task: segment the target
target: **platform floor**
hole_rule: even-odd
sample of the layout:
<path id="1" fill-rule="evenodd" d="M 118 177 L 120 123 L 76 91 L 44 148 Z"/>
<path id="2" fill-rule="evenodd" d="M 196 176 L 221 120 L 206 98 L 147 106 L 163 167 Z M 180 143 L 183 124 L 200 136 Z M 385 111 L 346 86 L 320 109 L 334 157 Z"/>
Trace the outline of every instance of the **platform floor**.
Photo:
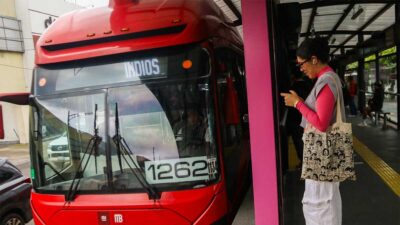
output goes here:
<path id="1" fill-rule="evenodd" d="M 254 203 L 252 187 L 250 187 L 249 190 L 244 199 L 234 220 L 232 225 L 255 225 L 254 212 Z"/>
<path id="2" fill-rule="evenodd" d="M 386 129 L 382 131 L 382 121 L 376 125 L 371 125 L 367 127 L 361 127 L 357 125 L 361 122 L 361 118 L 347 118 L 353 125 L 353 130 L 356 155 L 355 158 L 355 166 L 357 174 L 357 181 L 347 181 L 342 183 L 340 188 L 343 202 L 343 225 L 400 225 L 400 132 L 390 126 Z M 306 225 L 303 216 L 301 200 L 304 192 L 304 181 L 300 180 L 300 170 L 293 169 L 288 171 L 284 178 L 284 220 L 282 224 L 287 225 Z M 250 191 L 247 195 L 234 221 L 233 225 L 254 225 L 254 209 L 252 192 Z"/>
<path id="3" fill-rule="evenodd" d="M 357 175 L 357 181 L 348 181 L 341 183 L 340 187 L 343 205 L 343 225 L 400 225 L 400 132 L 390 127 L 384 130 L 381 129 L 382 123 L 375 126 L 361 127 L 357 125 L 362 120 L 359 118 L 352 118 L 348 120 L 353 123 L 354 145 L 356 153 L 355 162 L 355 167 Z M 293 170 L 288 172 L 285 177 L 284 194 L 284 225 L 305 225 L 302 210 L 301 200 L 304 190 L 304 181 L 300 181 L 300 170 Z"/>

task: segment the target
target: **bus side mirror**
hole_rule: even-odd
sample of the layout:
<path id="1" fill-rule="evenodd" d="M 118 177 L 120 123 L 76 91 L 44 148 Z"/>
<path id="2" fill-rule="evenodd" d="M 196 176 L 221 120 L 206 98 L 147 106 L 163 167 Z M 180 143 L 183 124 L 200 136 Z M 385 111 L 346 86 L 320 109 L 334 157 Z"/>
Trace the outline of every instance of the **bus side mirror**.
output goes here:
<path id="1" fill-rule="evenodd" d="M 0 94 L 0 101 L 6 102 L 19 105 L 28 105 L 29 103 L 29 97 L 30 93 L 3 93 L 5 94 Z M 0 139 L 4 139 L 4 131 L 3 114 L 2 107 L 0 104 Z"/>
<path id="2" fill-rule="evenodd" d="M 20 92 L 22 93 L 6 93 L 0 94 L 0 101 L 6 102 L 19 105 L 28 105 L 29 103 L 29 97 L 30 93 L 24 92 Z"/>

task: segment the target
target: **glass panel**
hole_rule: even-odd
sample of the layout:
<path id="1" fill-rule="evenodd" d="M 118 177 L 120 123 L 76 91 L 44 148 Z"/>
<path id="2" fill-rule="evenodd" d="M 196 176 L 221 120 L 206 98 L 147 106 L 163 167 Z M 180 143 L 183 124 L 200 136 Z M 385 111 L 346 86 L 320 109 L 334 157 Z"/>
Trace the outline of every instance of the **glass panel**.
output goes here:
<path id="1" fill-rule="evenodd" d="M 213 180 L 217 177 L 216 158 L 216 147 L 212 132 L 213 116 L 211 96 L 209 92 L 207 80 L 192 80 L 182 84 L 157 85 L 153 86 L 140 85 L 110 89 L 109 95 L 110 121 L 110 137 L 116 137 L 119 133 L 123 140 L 119 142 L 113 138 L 112 160 L 114 181 L 119 182 L 113 186 L 117 189 L 133 188 L 140 185 L 135 181 L 134 171 L 136 170 L 143 174 L 149 184 L 165 187 L 174 186 L 174 188 L 181 186 L 198 187 L 205 186 L 206 182 Z M 119 150 L 122 150 L 121 163 L 117 157 Z M 119 126 L 118 134 L 115 130 Z M 115 116 L 118 108 L 118 117 Z"/>
<path id="2" fill-rule="evenodd" d="M 7 50 L 6 40 L 4 40 L 0 39 L 0 49 L 5 50 Z"/>
<path id="3" fill-rule="evenodd" d="M 17 41 L 13 41 L 7 40 L 7 50 L 14 51 L 18 51 L 22 52 L 23 51 L 22 42 Z"/>
<path id="4" fill-rule="evenodd" d="M 19 25 L 18 20 L 11 19 L 7 18 L 3 18 L 4 23 L 4 27 L 13 29 L 17 30 L 21 30 L 20 29 Z"/>
<path id="5" fill-rule="evenodd" d="M 12 173 L 9 171 L 4 169 L 0 169 L 0 185 L 1 185 L 8 181 L 13 177 L 13 173 Z"/>
<path id="6" fill-rule="evenodd" d="M 5 29 L 4 28 L 0 28 L 0 38 L 5 38 L 6 37 L 5 34 Z"/>
<path id="7" fill-rule="evenodd" d="M 338 28 L 338 30 L 358 30 L 367 21 L 373 16 L 377 13 L 376 12 L 384 6 L 383 4 L 366 4 L 360 5 L 362 4 L 358 4 L 353 7 L 354 11 L 352 9 L 352 11 L 341 24 Z M 363 8 L 363 12 L 357 17 L 354 20 L 350 18 L 354 16 L 354 13 L 361 7 Z"/>
<path id="8" fill-rule="evenodd" d="M 11 30 L 7 29 L 5 29 L 5 35 L 8 40 L 14 40 L 21 41 L 20 31 Z"/>
<path id="9" fill-rule="evenodd" d="M 103 169 L 106 165 L 105 146 L 106 137 L 105 132 L 105 94 L 99 93 L 70 97 L 66 97 L 43 100 L 38 100 L 37 104 L 39 109 L 40 121 L 42 121 L 40 130 L 42 134 L 41 147 L 37 153 L 42 157 L 44 170 L 40 171 L 43 181 L 39 189 L 44 190 L 50 190 L 65 191 L 69 190 L 71 184 L 78 171 L 81 170 L 82 174 L 76 178 L 80 179 L 79 190 L 103 190 L 107 188 L 106 176 Z M 98 148 L 93 144 L 98 141 L 99 143 Z"/>
<path id="10" fill-rule="evenodd" d="M 380 31 L 384 30 L 395 23 L 395 9 L 394 5 L 393 5 L 376 19 L 377 20 L 372 21 L 364 30 L 369 31 Z"/>
<path id="11" fill-rule="evenodd" d="M 379 59 L 380 67 L 380 79 L 383 83 L 385 92 L 393 93 L 397 93 L 397 88 L 396 67 L 396 55 L 392 55 L 387 57 L 381 58 Z"/>
<path id="12" fill-rule="evenodd" d="M 4 18 L 0 17 L 0 28 L 3 27 L 4 27 L 3 19 Z"/>
<path id="13" fill-rule="evenodd" d="M 365 63 L 364 73 L 365 87 L 366 93 L 366 97 L 372 97 L 372 93 L 374 89 L 373 83 L 374 84 L 376 80 L 376 70 L 375 61 L 370 61 L 372 62 Z"/>
<path id="14" fill-rule="evenodd" d="M 391 121 L 398 122 L 397 113 L 397 95 L 396 97 L 397 89 L 397 85 L 396 60 L 396 55 L 389 55 L 391 56 L 384 57 L 379 59 L 380 67 L 380 78 L 383 84 L 385 95 L 384 102 L 382 110 L 386 112 L 390 112 L 390 115 L 388 117 Z M 390 54 L 392 53 L 397 49 L 391 48 Z"/>
<path id="15" fill-rule="evenodd" d="M 134 82 L 138 83 L 147 82 L 158 80 L 184 78 L 208 75 L 209 59 L 207 54 L 198 46 L 191 46 L 177 49 L 147 52 L 139 55 L 136 53 L 117 56 L 113 56 L 111 60 L 104 61 L 98 60 L 87 62 L 78 62 L 61 67 L 57 66 L 36 69 L 35 95 L 51 94 L 58 91 L 63 91 L 97 86 L 116 85 L 119 83 Z M 182 68 L 182 63 L 186 60 L 191 61 L 191 67 L 187 69 Z M 40 85 L 41 82 L 46 85 Z"/>
<path id="16" fill-rule="evenodd" d="M 385 94 L 384 103 L 382 109 L 385 112 L 390 112 L 390 114 L 388 117 L 389 120 L 397 123 L 398 122 L 397 113 L 397 96 L 393 94 Z"/>

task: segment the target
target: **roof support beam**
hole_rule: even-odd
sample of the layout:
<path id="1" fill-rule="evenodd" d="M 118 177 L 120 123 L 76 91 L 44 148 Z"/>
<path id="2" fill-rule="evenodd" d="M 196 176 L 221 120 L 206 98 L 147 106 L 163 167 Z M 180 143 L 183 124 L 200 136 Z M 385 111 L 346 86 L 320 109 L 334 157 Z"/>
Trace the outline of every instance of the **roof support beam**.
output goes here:
<path id="1" fill-rule="evenodd" d="M 380 10 L 373 16 L 361 27 L 356 31 L 359 33 L 362 31 L 378 18 L 390 8 L 393 4 L 388 4 L 385 6 Z M 355 36 L 355 33 L 354 35 L 352 34 L 344 41 L 339 45 L 343 46 Z M 338 48 L 334 50 L 332 54 L 336 52 L 339 48 Z"/>
<path id="2" fill-rule="evenodd" d="M 234 25 L 237 26 L 243 25 L 242 24 L 242 17 L 240 11 L 239 11 L 231 0 L 223 0 L 224 2 L 235 15 L 238 19 L 239 20 L 234 21 Z"/>
<path id="3" fill-rule="evenodd" d="M 347 16 L 351 11 L 351 10 L 354 6 L 355 4 L 353 3 L 351 4 L 348 5 L 348 6 L 344 11 L 342 15 L 338 21 L 333 28 L 331 32 L 328 36 L 327 39 L 330 40 L 330 39 L 337 29 L 342 23 Z"/>
<path id="4" fill-rule="evenodd" d="M 309 21 L 307 30 L 306 34 L 305 38 L 306 36 L 306 40 L 309 37 L 311 30 L 312 29 L 315 18 L 317 11 L 317 6 L 314 6 L 312 10 L 312 13 L 311 13 Z M 315 2 L 317 2 L 320 0 L 315 0 Z"/>
<path id="5" fill-rule="evenodd" d="M 345 48 L 343 49 L 350 48 L 355 48 L 359 46 L 357 45 L 344 45 L 346 46 L 338 45 L 329 45 L 330 48 Z"/>
<path id="6" fill-rule="evenodd" d="M 393 4 L 397 2 L 399 0 L 325 0 L 323 1 L 316 1 L 301 3 L 300 5 L 301 9 L 309 9 L 317 7 L 329 6 L 338 5 L 346 5 L 351 3 L 362 4 Z"/>

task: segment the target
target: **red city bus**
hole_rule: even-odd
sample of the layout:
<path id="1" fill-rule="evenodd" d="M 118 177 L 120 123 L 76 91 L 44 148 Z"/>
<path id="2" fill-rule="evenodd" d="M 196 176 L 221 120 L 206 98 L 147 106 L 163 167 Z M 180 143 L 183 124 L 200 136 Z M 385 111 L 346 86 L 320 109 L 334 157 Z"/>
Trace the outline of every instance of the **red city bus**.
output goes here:
<path id="1" fill-rule="evenodd" d="M 250 182 L 250 156 L 247 102 L 242 40 L 232 23 L 228 20 L 212 0 L 115 0 L 110 2 L 109 6 L 75 11 L 58 18 L 39 39 L 36 46 L 36 63 L 31 94 L 29 98 L 30 111 L 30 145 L 33 189 L 31 202 L 35 225 L 62 224 L 142 224 L 183 225 L 187 224 L 208 225 L 231 224 Z"/>

